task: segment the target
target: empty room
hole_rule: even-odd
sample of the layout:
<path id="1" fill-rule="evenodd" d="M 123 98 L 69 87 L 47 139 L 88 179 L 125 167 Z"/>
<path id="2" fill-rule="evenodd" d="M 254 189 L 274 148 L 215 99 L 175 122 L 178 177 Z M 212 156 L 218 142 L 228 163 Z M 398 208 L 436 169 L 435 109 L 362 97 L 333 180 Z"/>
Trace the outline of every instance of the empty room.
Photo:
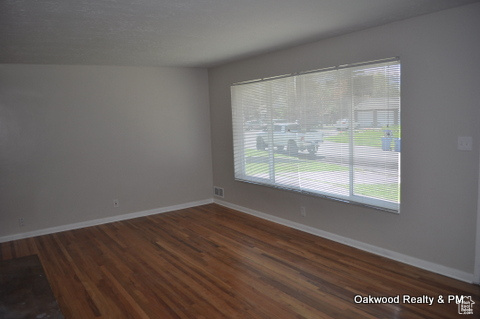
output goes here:
<path id="1" fill-rule="evenodd" d="M 259 0 L 19 1 L 7 0 L 0 2 L 0 318 L 475 318 L 480 315 L 480 124 L 480 0 Z"/>

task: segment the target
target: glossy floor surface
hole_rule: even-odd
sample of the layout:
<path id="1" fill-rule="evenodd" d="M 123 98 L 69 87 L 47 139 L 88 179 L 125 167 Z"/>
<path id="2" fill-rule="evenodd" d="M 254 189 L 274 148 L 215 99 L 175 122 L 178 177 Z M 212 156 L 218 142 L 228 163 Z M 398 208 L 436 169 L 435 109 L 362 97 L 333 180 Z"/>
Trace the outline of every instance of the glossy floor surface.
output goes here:
<path id="1" fill-rule="evenodd" d="M 480 287 L 462 282 L 374 255 L 214 204 L 194 208 L 0 244 L 0 260 L 35 254 L 39 255 L 55 296 L 66 318 L 319 318 L 459 318 L 459 312 L 473 311 L 473 317 L 480 315 Z M 466 296 L 461 305 L 448 300 L 449 296 Z"/>

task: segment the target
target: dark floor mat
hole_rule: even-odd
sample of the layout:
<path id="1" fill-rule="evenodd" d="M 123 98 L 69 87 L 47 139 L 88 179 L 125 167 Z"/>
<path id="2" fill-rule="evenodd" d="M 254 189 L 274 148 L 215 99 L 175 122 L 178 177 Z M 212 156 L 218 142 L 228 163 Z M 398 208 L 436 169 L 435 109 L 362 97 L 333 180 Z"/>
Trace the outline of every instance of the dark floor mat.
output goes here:
<path id="1" fill-rule="evenodd" d="M 37 255 L 30 256 L 3 261 L 0 261 L 0 319 L 35 318 L 35 319 L 58 318 L 64 318 L 60 310 L 57 302 L 53 294 L 45 274 L 41 263 Z"/>

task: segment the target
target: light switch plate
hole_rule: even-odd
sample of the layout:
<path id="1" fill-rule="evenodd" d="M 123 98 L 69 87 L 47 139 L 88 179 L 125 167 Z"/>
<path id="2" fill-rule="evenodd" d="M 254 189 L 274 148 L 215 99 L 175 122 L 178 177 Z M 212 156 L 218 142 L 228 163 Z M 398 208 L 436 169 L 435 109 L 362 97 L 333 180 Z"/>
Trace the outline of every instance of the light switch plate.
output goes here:
<path id="1" fill-rule="evenodd" d="M 465 151 L 472 151 L 473 144 L 473 140 L 471 136 L 459 136 L 458 139 L 458 144 L 457 146 L 458 150 Z"/>

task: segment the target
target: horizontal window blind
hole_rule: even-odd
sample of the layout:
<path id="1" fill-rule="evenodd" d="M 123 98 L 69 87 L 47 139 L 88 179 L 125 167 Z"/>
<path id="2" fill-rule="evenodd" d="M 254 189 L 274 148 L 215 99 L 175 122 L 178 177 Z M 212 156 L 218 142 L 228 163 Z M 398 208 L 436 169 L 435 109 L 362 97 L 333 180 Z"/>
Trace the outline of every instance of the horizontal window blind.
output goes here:
<path id="1" fill-rule="evenodd" d="M 386 61 L 358 64 L 237 84 L 231 86 L 235 177 L 237 180 L 281 188 L 379 208 L 385 210 L 398 212 L 400 202 L 400 162 L 401 140 L 400 105 L 400 62 L 397 58 Z"/>

